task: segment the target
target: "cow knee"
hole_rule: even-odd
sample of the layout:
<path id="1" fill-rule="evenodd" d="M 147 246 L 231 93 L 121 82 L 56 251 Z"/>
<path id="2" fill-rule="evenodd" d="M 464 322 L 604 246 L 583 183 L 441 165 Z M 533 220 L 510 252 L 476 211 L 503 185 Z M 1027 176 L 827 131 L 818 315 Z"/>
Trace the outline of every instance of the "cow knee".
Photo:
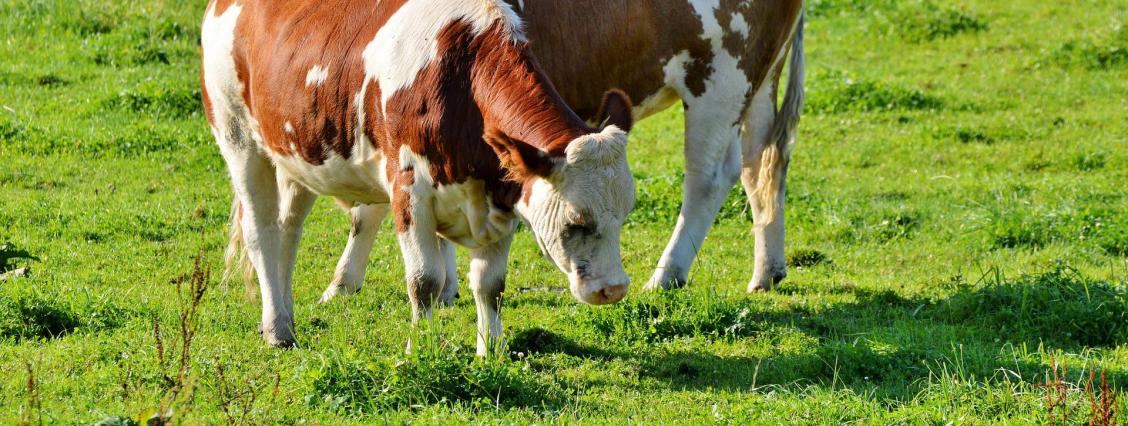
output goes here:
<path id="1" fill-rule="evenodd" d="M 728 193 L 741 177 L 741 169 L 738 163 L 727 161 L 725 163 L 713 170 L 708 172 L 702 173 L 697 176 L 687 176 L 686 183 L 686 192 L 708 197 L 717 196 L 727 196 Z"/>
<path id="2" fill-rule="evenodd" d="M 416 304 L 429 308 L 440 299 L 441 292 L 445 285 L 445 278 L 444 274 L 428 273 L 414 275 L 408 279 L 408 291 Z"/>

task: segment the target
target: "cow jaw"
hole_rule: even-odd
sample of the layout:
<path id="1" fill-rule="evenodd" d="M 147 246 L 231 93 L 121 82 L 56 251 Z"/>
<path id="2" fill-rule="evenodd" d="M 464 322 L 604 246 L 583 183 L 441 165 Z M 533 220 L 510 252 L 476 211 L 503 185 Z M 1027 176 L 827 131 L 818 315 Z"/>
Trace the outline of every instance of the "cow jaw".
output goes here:
<path id="1" fill-rule="evenodd" d="M 541 249 L 569 279 L 570 290 L 574 297 L 581 302 L 597 305 L 617 302 L 625 296 L 630 280 L 623 269 L 620 251 L 620 232 L 626 217 L 634 205 L 634 182 L 626 161 L 626 134 L 614 127 L 610 127 L 602 132 L 583 136 L 571 142 L 566 150 L 566 161 L 545 178 L 535 177 L 525 188 L 526 194 L 517 205 L 517 211 L 528 223 Z"/>

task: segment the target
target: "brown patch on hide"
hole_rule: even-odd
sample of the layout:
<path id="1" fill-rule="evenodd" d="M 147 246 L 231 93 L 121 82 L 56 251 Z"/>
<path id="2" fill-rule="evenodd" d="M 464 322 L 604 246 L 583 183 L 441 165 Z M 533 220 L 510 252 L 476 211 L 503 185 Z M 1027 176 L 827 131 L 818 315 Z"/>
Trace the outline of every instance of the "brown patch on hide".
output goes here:
<path id="1" fill-rule="evenodd" d="M 393 187 L 392 201 L 391 206 L 393 214 L 396 231 L 401 234 L 407 232 L 410 228 L 412 224 L 411 193 L 412 188 L 415 184 L 415 172 L 413 168 L 406 168 L 395 174 L 395 179 L 392 181 Z"/>
<path id="2" fill-rule="evenodd" d="M 244 82 L 244 96 L 250 111 L 258 121 L 264 145 L 272 151 L 285 156 L 298 156 L 310 164 L 322 164 L 331 152 L 348 159 L 357 140 L 358 108 L 356 97 L 365 79 L 363 51 L 383 24 L 400 8 L 404 1 L 386 1 L 373 5 L 371 0 L 305 0 L 285 2 L 258 2 L 246 5 L 240 17 L 235 46 L 235 58 L 240 80 Z M 307 85 L 307 76 L 313 67 L 321 67 L 327 74 L 321 85 Z M 285 130 L 286 122 L 292 123 L 293 133 Z M 363 134 L 372 138 L 366 125 Z"/>

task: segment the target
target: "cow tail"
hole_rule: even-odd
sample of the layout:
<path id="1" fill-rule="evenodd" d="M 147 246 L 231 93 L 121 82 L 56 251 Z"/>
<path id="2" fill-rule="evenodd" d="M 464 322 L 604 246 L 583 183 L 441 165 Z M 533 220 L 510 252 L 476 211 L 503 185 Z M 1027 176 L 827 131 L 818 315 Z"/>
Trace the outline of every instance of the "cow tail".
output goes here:
<path id="1" fill-rule="evenodd" d="M 233 198 L 229 222 L 230 231 L 228 244 L 225 253 L 225 268 L 223 276 L 223 282 L 228 282 L 237 272 L 241 274 L 247 297 L 253 299 L 257 293 L 255 286 L 255 272 L 248 256 L 244 241 L 241 223 L 243 210 L 237 196 Z"/>
<path id="2" fill-rule="evenodd" d="M 789 156 L 790 145 L 794 141 L 804 99 L 805 60 L 803 40 L 805 13 L 801 12 L 795 29 L 791 46 L 788 82 L 782 106 L 776 115 L 768 145 L 764 149 L 754 191 L 755 196 L 763 207 L 766 218 L 774 218 L 778 208 L 782 208 L 780 194 Z"/>

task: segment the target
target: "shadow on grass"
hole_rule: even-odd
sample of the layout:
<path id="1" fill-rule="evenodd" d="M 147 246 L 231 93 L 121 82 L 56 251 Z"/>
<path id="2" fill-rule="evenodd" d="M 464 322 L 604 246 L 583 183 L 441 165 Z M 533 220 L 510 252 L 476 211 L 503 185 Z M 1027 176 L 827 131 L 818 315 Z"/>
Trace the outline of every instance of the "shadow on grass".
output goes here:
<path id="1" fill-rule="evenodd" d="M 905 297 L 893 291 L 854 290 L 855 302 L 824 305 L 794 303 L 775 307 L 758 298 L 684 292 L 671 292 L 635 297 L 610 308 L 581 311 L 578 323 L 593 339 L 585 344 L 540 328 L 519 331 L 510 337 L 510 349 L 515 355 L 558 354 L 597 360 L 622 360 L 639 366 L 642 376 L 655 379 L 675 389 L 749 391 L 761 386 L 807 384 L 846 388 L 884 400 L 910 400 L 920 393 L 936 375 L 955 375 L 964 380 L 1000 381 L 1017 379 L 1029 384 L 1043 384 L 1049 366 L 1026 354 L 1062 350 L 1075 353 L 1092 348 L 1112 348 L 1128 342 L 1128 292 L 1125 286 L 1093 280 L 1061 265 L 1045 273 L 1009 280 L 994 272 L 975 284 L 960 283 L 953 294 L 940 300 Z M 763 357 L 717 355 L 699 350 L 686 350 L 684 339 L 765 344 L 770 350 L 787 352 Z M 1128 370 L 1106 371 L 1113 389 L 1128 387 Z"/>

